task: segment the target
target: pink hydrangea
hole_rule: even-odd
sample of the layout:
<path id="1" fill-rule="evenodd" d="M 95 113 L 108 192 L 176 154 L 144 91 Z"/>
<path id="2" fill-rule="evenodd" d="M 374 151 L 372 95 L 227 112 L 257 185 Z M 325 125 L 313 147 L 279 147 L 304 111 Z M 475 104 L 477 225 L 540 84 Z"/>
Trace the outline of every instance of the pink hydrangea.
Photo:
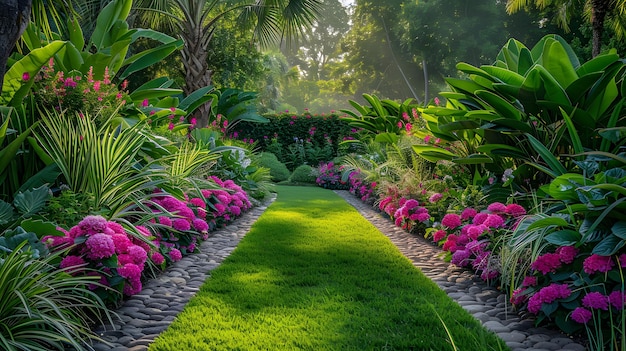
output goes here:
<path id="1" fill-rule="evenodd" d="M 91 234 L 102 233 L 107 227 L 107 221 L 104 217 L 97 215 L 89 215 L 79 222 L 78 226 L 83 232 L 87 234 Z"/>
<path id="2" fill-rule="evenodd" d="M 482 213 L 477 213 L 474 217 L 472 221 L 472 224 L 478 225 L 483 223 L 487 218 L 489 214 L 484 212 L 480 212 Z"/>
<path id="3" fill-rule="evenodd" d="M 118 268 L 118 271 L 119 275 L 127 279 L 132 280 L 140 280 L 142 271 L 140 267 L 137 265 L 132 263 L 128 263 Z"/>
<path id="4" fill-rule="evenodd" d="M 563 299 L 568 297 L 572 294 L 567 284 L 560 284 L 554 283 L 550 285 L 543 288 L 536 293 L 529 299 L 528 306 L 528 310 L 532 313 L 537 314 L 540 310 L 543 303 L 549 304 L 553 302 L 558 299 Z"/>
<path id="5" fill-rule="evenodd" d="M 119 234 L 126 234 L 126 231 L 122 225 L 118 223 L 110 221 L 108 221 L 107 224 L 107 228 L 111 229 L 114 233 Z"/>
<path id="6" fill-rule="evenodd" d="M 523 287 L 529 287 L 536 286 L 537 284 L 537 277 L 533 276 L 526 276 L 523 281 L 522 284 Z"/>
<path id="7" fill-rule="evenodd" d="M 180 261 L 182 258 L 182 254 L 178 249 L 174 248 L 172 248 L 169 253 L 170 259 L 174 262 Z"/>
<path id="8" fill-rule="evenodd" d="M 431 203 L 435 203 L 442 199 L 443 197 L 444 196 L 440 193 L 434 193 L 431 197 L 430 195 L 429 202 Z"/>
<path id="9" fill-rule="evenodd" d="M 591 309 L 595 309 L 608 310 L 608 304 L 609 302 L 608 297 L 599 292 L 590 292 L 583 297 L 582 302 L 583 306 Z"/>
<path id="10" fill-rule="evenodd" d="M 449 213 L 444 216 L 441 222 L 441 224 L 449 228 L 455 228 L 460 226 L 461 224 L 461 219 L 459 215 L 453 213 Z"/>
<path id="11" fill-rule="evenodd" d="M 508 205 L 507 205 L 504 212 L 509 215 L 513 217 L 518 217 L 522 216 L 526 214 L 526 210 L 521 205 L 515 204 L 510 204 Z"/>
<path id="12" fill-rule="evenodd" d="M 429 220 L 430 219 L 430 215 L 426 212 L 421 212 L 423 213 L 418 213 L 417 216 L 416 220 L 420 222 L 425 222 Z"/>
<path id="13" fill-rule="evenodd" d="M 524 289 L 517 289 L 515 290 L 514 290 L 510 299 L 511 304 L 516 305 L 520 305 L 527 301 L 528 297 L 526 294 L 523 294 Z"/>
<path id="14" fill-rule="evenodd" d="M 155 263 L 153 264 L 159 265 L 163 264 L 165 261 L 165 259 L 163 255 L 159 252 L 153 252 L 151 256 L 151 260 Z"/>
<path id="15" fill-rule="evenodd" d="M 88 250 L 87 257 L 91 259 L 99 259 L 108 258 L 112 256 L 115 252 L 115 245 L 112 238 L 108 235 L 101 233 L 97 233 L 88 237 L 85 243 Z"/>
<path id="16" fill-rule="evenodd" d="M 189 202 L 193 205 L 202 208 L 206 208 L 206 204 L 204 200 L 200 198 L 191 198 Z"/>
<path id="17" fill-rule="evenodd" d="M 62 269 L 64 269 L 69 272 L 69 273 L 74 274 L 80 270 L 78 267 L 82 266 L 86 263 L 84 259 L 82 257 L 73 255 L 69 255 L 67 256 L 61 260 L 59 267 Z"/>
<path id="18" fill-rule="evenodd" d="M 609 294 L 608 299 L 610 303 L 614 308 L 618 310 L 622 310 L 626 304 L 626 294 L 625 294 L 621 291 L 614 291 Z"/>
<path id="19" fill-rule="evenodd" d="M 593 254 L 584 260 L 583 265 L 583 270 L 588 274 L 593 274 L 597 272 L 603 272 L 601 273 L 608 272 L 614 266 L 614 262 L 612 260 L 610 256 L 604 256 Z"/>
<path id="20" fill-rule="evenodd" d="M 475 225 L 472 224 L 467 226 L 463 228 L 467 228 L 467 233 L 469 237 L 475 240 L 483 234 L 487 232 L 488 228 L 485 224 Z"/>
<path id="21" fill-rule="evenodd" d="M 172 223 L 172 227 L 175 229 L 179 231 L 187 231 L 191 229 L 191 226 L 188 220 L 186 219 L 180 218 L 176 218 Z"/>
<path id="22" fill-rule="evenodd" d="M 494 202 L 487 207 L 487 210 L 491 212 L 496 214 L 499 213 L 505 213 L 506 209 L 506 206 L 503 204 L 499 202 Z"/>
<path id="23" fill-rule="evenodd" d="M 433 234 L 433 241 L 438 242 L 442 240 L 442 239 L 446 237 L 447 233 L 445 230 L 441 229 L 437 231 Z"/>
<path id="24" fill-rule="evenodd" d="M 460 267 L 464 267 L 468 265 L 469 265 L 470 261 L 469 260 L 470 256 L 470 252 L 466 250 L 457 250 L 457 251 L 453 253 L 451 261 L 454 264 Z"/>
<path id="25" fill-rule="evenodd" d="M 485 220 L 482 224 L 490 228 L 499 228 L 503 226 L 504 224 L 504 220 L 499 215 L 493 214 L 489 214 Z"/>
<path id="26" fill-rule="evenodd" d="M 475 209 L 471 208 L 467 208 L 463 210 L 461 214 L 461 219 L 464 220 L 468 220 L 474 217 L 477 213 L 477 212 Z"/>
<path id="27" fill-rule="evenodd" d="M 169 227 L 173 226 L 172 225 L 172 222 L 170 217 L 165 216 L 161 216 L 158 218 L 159 224 Z"/>
<path id="28" fill-rule="evenodd" d="M 540 272 L 545 275 L 547 273 L 556 271 L 561 265 L 560 255 L 556 253 L 548 253 L 538 257 L 531 265 L 531 268 L 535 270 Z"/>
<path id="29" fill-rule="evenodd" d="M 232 214 L 236 216 L 239 216 L 241 213 L 241 209 L 239 207 L 235 206 L 229 206 L 229 209 Z"/>
<path id="30" fill-rule="evenodd" d="M 214 206 L 217 211 L 217 215 L 220 216 L 224 214 L 226 210 L 226 206 L 221 203 L 218 203 L 214 204 Z"/>
<path id="31" fill-rule="evenodd" d="M 192 224 L 195 229 L 200 232 L 204 232 L 208 231 L 209 227 L 207 222 L 201 219 L 197 218 L 192 221 Z"/>
<path id="32" fill-rule="evenodd" d="M 528 301 L 527 307 L 528 311 L 534 314 L 538 314 L 542 306 L 541 297 L 539 293 L 536 293 L 530 297 Z"/>
<path id="33" fill-rule="evenodd" d="M 443 248 L 444 251 L 454 252 L 457 250 L 456 241 L 457 240 L 451 240 L 449 237 L 448 240 L 444 243 L 442 248 Z"/>
<path id="34" fill-rule="evenodd" d="M 571 316 L 572 320 L 576 321 L 577 323 L 584 324 L 588 323 L 591 319 L 592 315 L 591 311 L 590 311 L 585 308 L 582 307 L 578 307 L 572 311 Z"/>
<path id="35" fill-rule="evenodd" d="M 130 240 L 127 235 L 123 234 L 113 234 L 111 237 L 114 243 L 116 253 L 120 254 L 123 253 L 127 253 L 129 248 L 132 244 Z"/>
<path id="36" fill-rule="evenodd" d="M 143 266 L 147 259 L 147 252 L 141 247 L 137 245 L 133 245 L 128 249 L 128 253 L 132 259 L 134 264 L 135 264 L 141 267 Z"/>
<path id="37" fill-rule="evenodd" d="M 573 262 L 577 254 L 578 254 L 579 250 L 573 246 L 563 246 L 558 248 L 557 247 L 556 253 L 559 254 L 560 258 L 561 261 L 566 264 L 569 264 Z"/>

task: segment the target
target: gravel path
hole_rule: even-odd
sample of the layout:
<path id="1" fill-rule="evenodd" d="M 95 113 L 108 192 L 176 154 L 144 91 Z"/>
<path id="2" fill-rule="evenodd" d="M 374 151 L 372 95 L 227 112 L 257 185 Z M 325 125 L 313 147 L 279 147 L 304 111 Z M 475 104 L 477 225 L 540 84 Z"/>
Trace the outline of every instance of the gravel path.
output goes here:
<path id="1" fill-rule="evenodd" d="M 232 224 L 217 231 L 200 246 L 200 253 L 187 256 L 170 267 L 158 277 L 146 283 L 142 292 L 127 299 L 117 311 L 118 317 L 114 326 L 100 326 L 94 329 L 109 344 L 99 343 L 93 345 L 95 350 L 130 351 L 143 351 L 162 332 L 167 328 L 215 268 L 231 253 L 253 224 L 274 199 L 270 200 L 246 213 Z M 523 320 L 507 308 L 505 294 L 487 285 L 468 271 L 449 264 L 437 257 L 442 251 L 422 238 L 408 234 L 383 217 L 370 206 L 364 204 L 346 191 L 335 192 L 357 209 L 360 213 L 392 241 L 407 258 L 464 308 L 482 322 L 484 326 L 499 335 L 513 351 L 553 351 L 557 350 L 584 351 L 585 347 L 557 331 L 534 327 L 531 320 Z"/>

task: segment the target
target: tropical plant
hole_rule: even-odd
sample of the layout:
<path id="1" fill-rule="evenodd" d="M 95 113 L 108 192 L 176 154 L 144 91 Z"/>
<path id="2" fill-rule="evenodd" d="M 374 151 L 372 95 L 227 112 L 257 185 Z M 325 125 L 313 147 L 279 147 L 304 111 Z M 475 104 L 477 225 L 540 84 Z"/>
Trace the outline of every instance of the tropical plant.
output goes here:
<path id="1" fill-rule="evenodd" d="M 182 36 L 184 43 L 182 53 L 186 84 L 184 90 L 187 95 L 200 88 L 211 85 L 211 78 L 212 72 L 208 69 L 207 52 L 212 49 L 210 47 L 214 32 L 223 17 L 234 11 L 241 13 L 240 18 L 245 26 L 255 21 L 254 32 L 261 45 L 266 46 L 284 37 L 293 38 L 306 27 L 310 25 L 317 14 L 317 9 L 320 4 L 320 0 L 265 1 L 261 3 L 246 0 L 232 3 L 226 3 L 222 1 L 184 0 L 142 0 L 136 2 L 136 7 L 142 11 L 140 20 L 144 23 L 150 23 L 149 27 L 153 28 L 166 21 Z M 209 118 L 208 106 L 199 114 L 198 125 L 204 127 L 208 126 Z"/>
<path id="2" fill-rule="evenodd" d="M 387 99 L 379 99 L 376 95 L 363 94 L 363 97 L 371 106 L 362 105 L 352 100 L 349 101 L 352 107 L 356 109 L 358 113 L 348 110 L 340 110 L 350 116 L 348 117 L 341 117 L 345 120 L 354 128 L 361 130 L 366 137 L 370 137 L 379 142 L 396 143 L 400 134 L 411 131 L 414 123 L 419 119 L 416 110 L 417 106 L 412 99 L 408 99 L 401 103 Z"/>
<path id="3" fill-rule="evenodd" d="M 557 1 L 548 1 L 536 0 L 531 2 L 541 9 L 551 8 L 556 15 L 556 22 L 567 31 L 569 31 L 569 24 L 573 16 L 583 13 L 585 17 L 589 19 L 591 23 L 593 32 L 593 43 L 592 54 L 594 57 L 600 54 L 601 50 L 601 41 L 605 27 L 605 21 L 610 21 L 612 29 L 617 36 L 621 37 L 626 33 L 626 29 L 623 25 L 626 11 L 626 1 L 620 0 L 592 0 L 574 2 L 561 0 Z M 530 0 L 507 0 L 507 12 L 514 13 L 528 8 L 530 4 Z"/>
<path id="4" fill-rule="evenodd" d="M 72 191 L 93 194 L 95 209 L 104 210 L 108 218 L 114 218 L 120 215 L 132 205 L 136 205 L 146 198 L 154 188 L 166 184 L 168 175 L 162 168 L 150 166 L 157 161 L 142 163 L 139 157 L 143 145 L 149 144 L 150 136 L 143 123 L 139 123 L 127 129 L 113 128 L 108 122 L 98 127 L 91 116 L 65 115 L 53 112 L 43 116 L 41 126 L 36 132 L 37 140 L 61 170 L 64 180 Z"/>
<path id="5" fill-rule="evenodd" d="M 518 187 L 527 183 L 535 188 L 560 174 L 577 167 L 576 159 L 564 158 L 564 154 L 573 154 L 588 150 L 608 149 L 614 143 L 600 137 L 599 132 L 609 128 L 620 127 L 618 116 L 623 109 L 621 92 L 625 73 L 624 64 L 613 51 L 581 64 L 569 45 L 560 37 L 553 35 L 545 37 L 531 49 L 512 38 L 501 50 L 494 65 L 484 65 L 479 68 L 460 62 L 457 67 L 469 77 L 465 79 L 448 78 L 447 82 L 453 91 L 440 94 L 447 98 L 447 105 L 443 107 L 430 106 L 422 111 L 432 135 L 445 140 L 460 140 L 473 146 L 472 154 L 456 155 L 444 149 L 434 150 L 430 149 L 416 150 L 420 155 L 462 163 L 485 164 L 490 170 L 502 174 L 506 168 L 513 168 Z"/>
<path id="6" fill-rule="evenodd" d="M 8 254 L 3 254 L 0 263 L 0 279 L 3 283 L 0 287 L 2 291 L 0 299 L 0 318 L 4 327 L 0 335 L 0 344 L 3 350 L 65 350 L 69 347 L 78 350 L 90 350 L 91 340 L 101 340 L 89 329 L 93 323 L 103 321 L 112 324 L 111 313 L 100 298 L 86 287 L 92 284 L 99 285 L 96 277 L 80 276 L 73 276 L 63 269 L 57 268 L 56 263 L 60 258 L 60 253 L 44 257 L 34 258 L 31 252 L 22 250 L 23 246 L 19 246 Z"/>

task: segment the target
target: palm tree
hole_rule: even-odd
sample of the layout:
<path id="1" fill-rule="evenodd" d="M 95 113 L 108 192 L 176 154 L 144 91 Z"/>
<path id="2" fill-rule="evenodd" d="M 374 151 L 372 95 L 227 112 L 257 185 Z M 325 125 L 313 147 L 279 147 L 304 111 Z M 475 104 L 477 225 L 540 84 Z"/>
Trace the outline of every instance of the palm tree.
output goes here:
<path id="1" fill-rule="evenodd" d="M 185 85 L 182 89 L 187 95 L 200 88 L 210 85 L 213 71 L 208 70 L 207 51 L 211 49 L 211 40 L 220 20 L 227 14 L 235 11 L 239 11 L 239 18 L 243 29 L 252 29 L 261 46 L 266 47 L 283 39 L 295 39 L 306 28 L 311 26 L 317 15 L 323 0 L 240 0 L 236 1 L 212 0 L 136 0 L 136 8 L 142 10 L 139 20 L 142 24 L 151 27 L 157 27 L 166 23 L 171 26 L 184 40 L 182 55 L 185 76 Z M 200 110 L 197 119 L 199 127 L 208 125 L 208 107 Z"/>
<path id="2" fill-rule="evenodd" d="M 611 20 L 616 34 L 620 37 L 626 33 L 624 26 L 626 22 L 626 0 L 553 0 L 549 1 L 543 0 L 534 0 L 534 4 L 540 9 L 544 9 L 549 8 L 554 9 L 557 14 L 557 23 L 567 31 L 569 30 L 568 24 L 573 14 L 580 13 L 581 7 L 585 7 L 585 16 L 588 17 L 591 23 L 593 32 L 592 53 L 593 58 L 600 53 L 601 47 L 601 41 L 605 23 L 607 20 Z M 507 0 L 507 12 L 511 14 L 528 7 L 530 0 Z"/>

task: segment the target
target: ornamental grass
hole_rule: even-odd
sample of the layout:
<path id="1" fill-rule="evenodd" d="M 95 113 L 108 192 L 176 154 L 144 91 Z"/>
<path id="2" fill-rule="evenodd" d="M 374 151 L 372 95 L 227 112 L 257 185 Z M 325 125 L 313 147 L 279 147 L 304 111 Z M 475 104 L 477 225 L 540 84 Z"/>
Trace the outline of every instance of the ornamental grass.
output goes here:
<path id="1" fill-rule="evenodd" d="M 391 242 L 352 207 L 331 191 L 318 188 L 277 186 L 278 198 L 257 221 L 233 253 L 217 268 L 174 322 L 150 347 L 149 351 L 184 350 L 498 350 L 507 349 L 503 341 L 484 328 L 405 258 Z"/>

